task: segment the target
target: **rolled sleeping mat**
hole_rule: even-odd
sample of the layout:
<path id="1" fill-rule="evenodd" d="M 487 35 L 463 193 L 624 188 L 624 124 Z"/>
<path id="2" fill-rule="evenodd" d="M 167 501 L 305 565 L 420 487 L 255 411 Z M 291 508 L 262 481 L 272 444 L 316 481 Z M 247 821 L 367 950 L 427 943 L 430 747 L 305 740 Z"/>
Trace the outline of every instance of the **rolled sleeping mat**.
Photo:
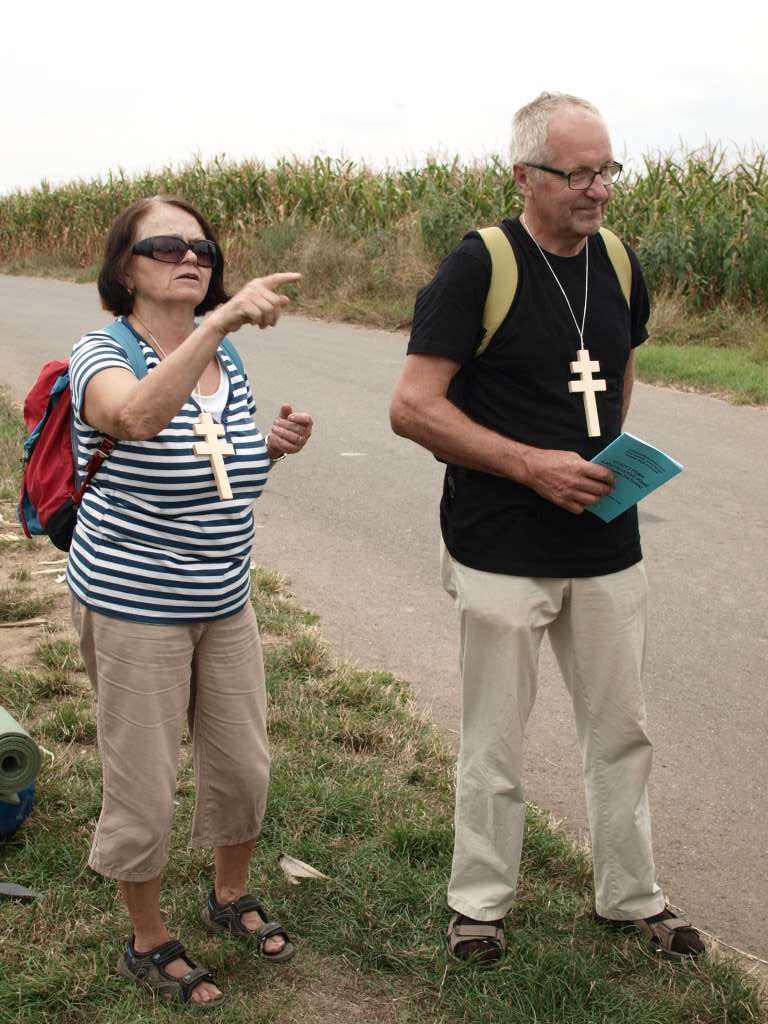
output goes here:
<path id="1" fill-rule="evenodd" d="M 41 763 L 41 753 L 37 745 L 29 735 L 4 708 L 0 706 L 0 801 L 15 804 L 19 802 L 18 793 L 33 784 L 39 771 Z"/>

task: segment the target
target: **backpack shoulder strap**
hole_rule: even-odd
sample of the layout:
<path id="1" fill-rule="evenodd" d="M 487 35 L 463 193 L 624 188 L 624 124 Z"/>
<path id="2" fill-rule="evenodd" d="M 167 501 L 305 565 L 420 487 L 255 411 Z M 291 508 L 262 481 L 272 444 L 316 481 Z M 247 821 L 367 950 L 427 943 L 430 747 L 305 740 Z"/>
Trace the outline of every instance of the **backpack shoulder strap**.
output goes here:
<path id="1" fill-rule="evenodd" d="M 228 337 L 222 338 L 221 346 L 240 372 L 244 379 L 246 376 L 243 363 L 240 355 L 234 345 Z"/>
<path id="2" fill-rule="evenodd" d="M 140 344 L 131 329 L 124 323 L 122 319 L 118 318 L 102 329 L 99 333 L 107 334 L 115 340 L 124 351 L 137 378 L 142 379 L 147 373 L 146 363 Z"/>
<path id="3" fill-rule="evenodd" d="M 602 227 L 599 232 L 604 242 L 607 253 L 617 277 L 623 294 L 628 306 L 630 306 L 630 301 L 632 282 L 632 268 L 628 253 L 619 237 L 607 228 Z"/>
<path id="4" fill-rule="evenodd" d="M 99 332 L 109 335 L 123 348 L 135 374 L 139 378 L 146 376 L 147 370 L 146 365 L 141 347 L 132 330 L 124 323 L 122 319 L 118 318 Z M 243 363 L 239 353 L 230 339 L 225 337 L 220 344 L 244 378 L 245 372 Z"/>
<path id="5" fill-rule="evenodd" d="M 482 324 L 486 332 L 474 356 L 479 356 L 485 351 L 510 309 L 515 298 L 518 285 L 518 271 L 517 262 L 512 244 L 502 229 L 496 226 L 480 229 L 478 233 L 486 246 L 491 257 L 491 279 L 483 313 Z"/>
<path id="6" fill-rule="evenodd" d="M 491 257 L 491 280 L 483 314 L 482 324 L 486 332 L 475 354 L 479 356 L 485 351 L 510 309 L 516 295 L 519 277 L 517 263 L 513 247 L 505 233 L 500 227 L 495 226 L 477 230 Z M 601 228 L 600 233 L 626 302 L 630 305 L 632 281 L 632 268 L 628 253 L 619 237 L 607 228 Z"/>

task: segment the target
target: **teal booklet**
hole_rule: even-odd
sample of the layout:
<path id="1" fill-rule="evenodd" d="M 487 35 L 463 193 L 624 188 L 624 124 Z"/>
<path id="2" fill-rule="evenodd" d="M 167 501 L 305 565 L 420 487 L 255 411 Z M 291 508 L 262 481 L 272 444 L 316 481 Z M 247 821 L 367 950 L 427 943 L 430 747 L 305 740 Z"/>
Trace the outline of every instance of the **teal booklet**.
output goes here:
<path id="1" fill-rule="evenodd" d="M 609 522 L 683 470 L 683 466 L 659 449 L 625 431 L 590 461 L 608 467 L 615 474 L 614 490 L 586 509 L 605 521 Z"/>

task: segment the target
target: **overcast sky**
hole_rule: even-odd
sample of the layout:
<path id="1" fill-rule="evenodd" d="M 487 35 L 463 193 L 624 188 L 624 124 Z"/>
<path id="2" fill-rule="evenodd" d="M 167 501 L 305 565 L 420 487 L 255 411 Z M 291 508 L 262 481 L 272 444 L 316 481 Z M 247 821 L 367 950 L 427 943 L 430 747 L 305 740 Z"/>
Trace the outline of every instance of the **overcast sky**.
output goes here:
<path id="1" fill-rule="evenodd" d="M 119 167 L 132 172 L 218 155 L 271 161 L 278 155 L 344 155 L 377 165 L 421 163 L 429 153 L 457 154 L 466 161 L 506 149 L 512 112 L 543 89 L 573 92 L 594 101 L 608 119 L 618 159 L 638 160 L 645 153 L 717 140 L 735 147 L 768 146 L 768 18 L 765 5 L 733 0 L 715 7 L 687 0 L 553 0 L 474 3 L 330 0 L 273 4 L 258 0 L 241 5 L 228 0 L 173 2 L 71 0 L 70 4 L 5 0 L 0 19 L 0 193 L 49 182 L 101 176 Z"/>

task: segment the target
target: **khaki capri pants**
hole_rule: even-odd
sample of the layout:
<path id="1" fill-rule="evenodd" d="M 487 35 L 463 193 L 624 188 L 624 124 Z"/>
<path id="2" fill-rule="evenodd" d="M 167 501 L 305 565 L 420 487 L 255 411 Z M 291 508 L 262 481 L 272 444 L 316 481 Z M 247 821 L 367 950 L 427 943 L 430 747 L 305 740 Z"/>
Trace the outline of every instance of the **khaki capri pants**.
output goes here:
<path id="1" fill-rule="evenodd" d="M 230 846 L 254 839 L 259 835 L 266 801 L 269 773 L 264 669 L 257 623 L 250 603 L 232 616 L 194 624 L 166 625 L 141 623 L 105 616 L 72 599 L 72 614 L 83 658 L 97 698 L 97 733 L 103 772 L 103 802 L 88 865 L 103 876 L 124 881 L 144 881 L 160 876 L 167 859 L 181 743 L 186 723 L 191 731 L 196 790 L 191 842 L 192 847 Z"/>

